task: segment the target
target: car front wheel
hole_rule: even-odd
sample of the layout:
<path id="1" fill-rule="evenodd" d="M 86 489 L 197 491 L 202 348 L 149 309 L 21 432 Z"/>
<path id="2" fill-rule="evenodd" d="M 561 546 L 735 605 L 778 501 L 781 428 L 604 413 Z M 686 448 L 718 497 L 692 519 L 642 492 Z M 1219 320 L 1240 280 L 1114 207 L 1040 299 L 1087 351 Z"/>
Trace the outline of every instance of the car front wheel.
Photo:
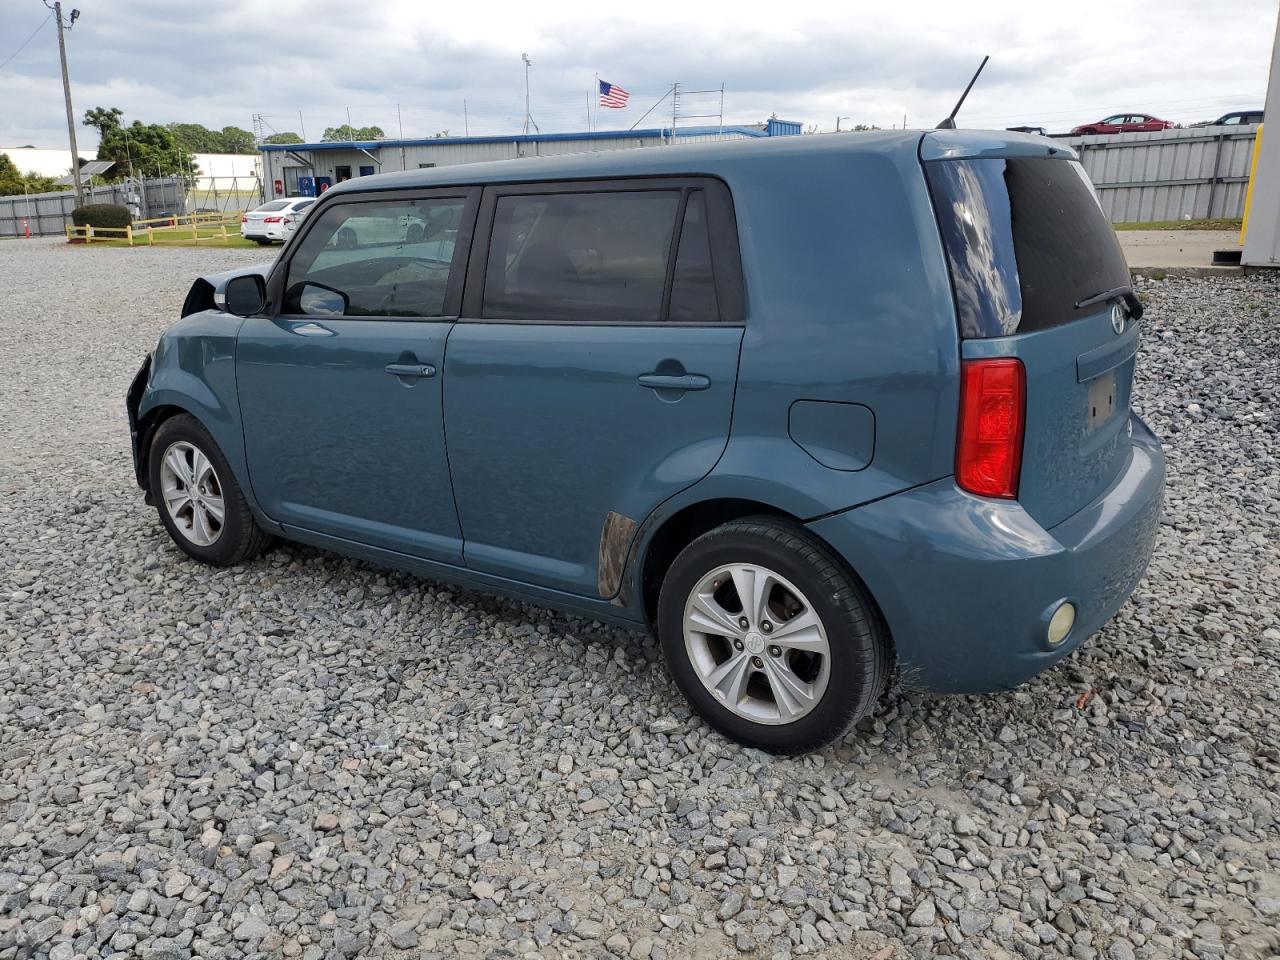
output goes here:
<path id="1" fill-rule="evenodd" d="M 841 735 L 851 724 L 870 713 L 886 685 L 891 663 L 890 644 L 878 614 L 862 586 L 826 547 L 797 524 L 765 516 L 725 524 L 696 539 L 675 559 L 660 589 L 658 635 L 673 676 L 694 708 L 716 729 L 741 743 L 776 753 L 800 753 L 820 747 Z"/>
<path id="2" fill-rule="evenodd" d="M 150 447 L 149 462 L 150 489 L 163 525 L 176 544 L 192 558 L 214 566 L 230 566 L 255 557 L 270 543 L 271 536 L 257 525 L 223 454 L 205 428 L 193 417 L 183 414 L 164 421 L 158 429 Z"/>

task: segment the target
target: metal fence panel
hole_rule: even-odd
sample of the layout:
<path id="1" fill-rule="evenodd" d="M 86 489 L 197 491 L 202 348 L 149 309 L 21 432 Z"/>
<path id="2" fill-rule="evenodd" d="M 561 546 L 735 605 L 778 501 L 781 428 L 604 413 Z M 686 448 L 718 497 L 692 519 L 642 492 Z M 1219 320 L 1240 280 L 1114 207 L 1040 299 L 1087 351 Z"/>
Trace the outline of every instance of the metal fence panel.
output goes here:
<path id="1" fill-rule="evenodd" d="M 66 226 L 72 224 L 71 216 L 76 204 L 75 192 L 69 190 L 48 193 L 0 197 L 0 236 L 22 236 L 28 227 L 32 236 L 64 234 Z M 172 177 L 87 187 L 84 191 L 86 204 L 98 203 L 132 205 L 138 218 L 186 214 L 187 184 L 182 178 Z"/>
<path id="2" fill-rule="evenodd" d="M 1256 125 L 1175 129 L 1155 132 L 1066 138 L 1080 154 L 1082 163 L 1098 191 L 1103 208 L 1113 222 L 1168 221 L 1190 218 L 1241 218 Z"/>

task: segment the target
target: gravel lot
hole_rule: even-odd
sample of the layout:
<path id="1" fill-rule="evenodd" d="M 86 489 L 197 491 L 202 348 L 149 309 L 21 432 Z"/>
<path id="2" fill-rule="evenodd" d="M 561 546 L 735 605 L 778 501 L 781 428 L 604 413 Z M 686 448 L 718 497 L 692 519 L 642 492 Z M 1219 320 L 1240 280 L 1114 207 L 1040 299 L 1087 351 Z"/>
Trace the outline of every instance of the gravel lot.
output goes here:
<path id="1" fill-rule="evenodd" d="M 261 251 L 72 248 L 58 242 L 0 242 L 0 960 L 16 957 L 655 957 L 897 957 L 1262 958 L 1280 954 L 1280 284 L 1255 276 L 1142 283 L 1149 310 L 1136 403 L 1169 447 L 1169 493 L 1165 525 L 1150 575 L 1116 620 L 1069 662 L 1009 695 L 976 698 L 899 695 L 837 747 L 803 759 L 774 759 L 725 742 L 688 714 L 648 638 L 285 544 L 240 570 L 214 571 L 180 558 L 132 482 L 122 397 L 142 355 L 176 311 L 193 275 L 260 260 Z"/>

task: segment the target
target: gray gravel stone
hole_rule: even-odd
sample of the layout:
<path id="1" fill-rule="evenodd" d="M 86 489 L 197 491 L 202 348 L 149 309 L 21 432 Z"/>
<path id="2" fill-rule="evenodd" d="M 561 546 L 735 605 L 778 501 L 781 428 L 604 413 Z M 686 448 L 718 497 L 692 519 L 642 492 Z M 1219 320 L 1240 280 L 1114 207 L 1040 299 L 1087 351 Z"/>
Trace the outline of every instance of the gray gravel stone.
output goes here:
<path id="1" fill-rule="evenodd" d="M 243 568 L 216 571 L 182 559 L 138 494 L 129 460 L 122 399 L 130 377 L 198 274 L 256 262 L 265 251 L 77 248 L 45 241 L 0 241 L 0 920 L 0 957 L 238 958 L 280 956 L 313 960 L 417 951 L 423 956 L 592 956 L 813 955 L 1092 958 L 1268 956 L 1277 917 L 1277 754 L 1280 725 L 1280 285 L 1272 276 L 1136 282 L 1148 308 L 1133 402 L 1166 442 L 1169 470 L 1167 508 L 1148 576 L 1112 622 L 1062 664 L 1008 694 L 953 699 L 896 691 L 846 740 L 810 757 L 780 759 L 741 749 L 711 734 L 682 706 L 649 638 L 285 543 Z"/>

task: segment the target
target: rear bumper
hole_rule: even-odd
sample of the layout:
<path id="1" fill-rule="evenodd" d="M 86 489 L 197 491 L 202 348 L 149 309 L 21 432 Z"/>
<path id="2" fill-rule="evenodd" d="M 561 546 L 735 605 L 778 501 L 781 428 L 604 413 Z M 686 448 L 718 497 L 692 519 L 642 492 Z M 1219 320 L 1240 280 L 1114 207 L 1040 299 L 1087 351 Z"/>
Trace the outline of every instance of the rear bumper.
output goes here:
<path id="1" fill-rule="evenodd" d="M 1088 506 L 1048 531 L 1037 524 L 1017 502 L 977 498 L 958 489 L 950 477 L 808 525 L 848 559 L 876 598 L 893 635 L 905 684 L 939 692 L 979 693 L 1014 687 L 1065 657 L 1111 618 L 1140 582 L 1154 546 L 1163 501 L 1164 459 L 1158 440 L 1138 417 L 1132 416 L 1128 462 L 1107 490 Z M 1052 648 L 1045 638 L 1048 619 L 1062 599 L 1076 604 L 1076 624 L 1064 642 Z"/>

